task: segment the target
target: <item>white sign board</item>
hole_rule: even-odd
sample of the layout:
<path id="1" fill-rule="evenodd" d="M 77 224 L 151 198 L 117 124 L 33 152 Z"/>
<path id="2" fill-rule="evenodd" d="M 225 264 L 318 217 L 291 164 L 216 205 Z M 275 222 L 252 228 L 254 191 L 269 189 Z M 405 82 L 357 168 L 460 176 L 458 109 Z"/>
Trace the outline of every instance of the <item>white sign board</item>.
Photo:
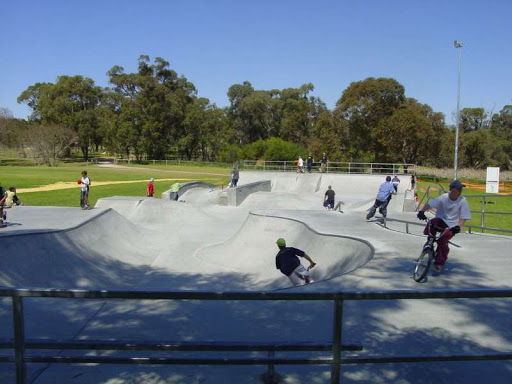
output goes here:
<path id="1" fill-rule="evenodd" d="M 499 193 L 499 178 L 500 168 L 498 167 L 487 167 L 486 184 L 486 193 Z"/>

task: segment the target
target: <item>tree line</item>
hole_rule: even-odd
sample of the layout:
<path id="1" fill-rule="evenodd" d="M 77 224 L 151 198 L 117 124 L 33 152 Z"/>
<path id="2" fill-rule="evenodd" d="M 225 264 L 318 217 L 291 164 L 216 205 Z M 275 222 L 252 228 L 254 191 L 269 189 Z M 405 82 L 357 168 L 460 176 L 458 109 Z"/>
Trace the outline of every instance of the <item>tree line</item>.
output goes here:
<path id="1" fill-rule="evenodd" d="M 138 70 L 127 74 L 122 66 L 114 66 L 107 72 L 109 87 L 98 87 L 92 79 L 81 76 L 60 76 L 55 83 L 37 83 L 24 90 L 17 101 L 28 105 L 32 111 L 28 121 L 13 119 L 8 110 L 0 108 L 0 144 L 6 146 L 32 148 L 48 165 L 74 147 L 80 147 L 84 159 L 89 159 L 91 151 L 105 150 L 118 157 L 145 160 L 176 158 L 192 160 L 232 162 L 243 159 L 290 160 L 311 154 L 317 160 L 324 151 L 331 161 L 414 163 L 447 168 L 453 165 L 454 126 L 447 125 L 443 114 L 435 111 L 428 105 L 406 96 L 404 86 L 392 78 L 369 78 L 351 83 L 341 94 L 332 111 L 320 98 L 309 95 L 314 89 L 314 84 L 308 83 L 296 88 L 256 90 L 249 81 L 232 85 L 227 91 L 230 106 L 219 108 L 207 98 L 198 96 L 196 87 L 183 75 L 179 76 L 162 57 L 152 60 L 144 54 L 138 58 Z M 461 110 L 459 156 L 461 166 L 476 167 L 497 166 L 510 170 L 512 155 L 512 105 L 507 105 L 497 113 L 488 113 L 482 108 L 465 108 Z"/>

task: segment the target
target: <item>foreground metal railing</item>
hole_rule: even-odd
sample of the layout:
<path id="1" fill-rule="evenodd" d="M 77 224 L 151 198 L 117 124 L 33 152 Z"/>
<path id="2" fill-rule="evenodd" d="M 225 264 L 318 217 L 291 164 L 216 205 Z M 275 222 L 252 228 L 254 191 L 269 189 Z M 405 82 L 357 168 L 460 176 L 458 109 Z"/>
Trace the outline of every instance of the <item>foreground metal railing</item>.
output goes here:
<path id="1" fill-rule="evenodd" d="M 341 350 L 361 350 L 361 346 L 353 345 L 342 346 L 343 308 L 344 302 L 352 300 L 383 300 L 479 298 L 512 298 L 512 289 L 441 290 L 428 292 L 410 291 L 389 291 L 317 293 L 247 292 L 216 292 L 119 291 L 0 288 L 0 297 L 12 297 L 14 339 L 0 343 L 0 348 L 14 348 L 14 355 L 0 356 L 0 362 L 14 362 L 16 366 L 16 384 L 26 384 L 26 363 L 89 363 L 112 364 L 156 364 L 181 365 L 269 365 L 269 374 L 273 374 L 274 365 L 331 365 L 331 383 L 339 383 L 341 378 L 341 368 L 343 364 L 390 363 L 438 361 L 512 360 L 512 353 L 472 354 L 424 356 L 365 357 L 353 356 L 342 357 Z M 24 322 L 24 299 L 28 298 L 99 299 L 174 300 L 247 300 L 270 301 L 278 300 L 333 301 L 332 343 L 318 344 L 305 343 L 301 344 L 213 343 L 159 342 L 161 343 L 114 341 L 76 341 L 26 340 Z M 25 353 L 31 349 L 48 349 L 71 350 L 83 349 L 94 350 L 149 350 L 182 351 L 269 351 L 269 358 L 191 358 L 84 356 L 76 357 L 56 355 L 52 356 L 46 355 L 35 356 Z M 313 358 L 274 358 L 275 351 L 331 351 L 331 357 Z"/>

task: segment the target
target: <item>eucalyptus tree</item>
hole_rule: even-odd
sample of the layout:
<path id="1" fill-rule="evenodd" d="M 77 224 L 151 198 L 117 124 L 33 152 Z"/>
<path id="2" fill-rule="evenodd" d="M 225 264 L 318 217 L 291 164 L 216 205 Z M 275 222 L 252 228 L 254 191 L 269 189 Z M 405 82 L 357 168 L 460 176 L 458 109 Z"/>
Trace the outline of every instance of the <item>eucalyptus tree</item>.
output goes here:
<path id="1" fill-rule="evenodd" d="M 51 83 L 37 83 L 27 88 L 18 98 L 18 103 L 25 103 L 33 110 L 29 120 L 46 125 L 56 125 L 72 129 L 77 135 L 78 144 L 81 148 L 84 159 L 88 160 L 91 144 L 102 142 L 99 132 L 100 121 L 96 110 L 100 107 L 103 96 L 103 89 L 95 85 L 93 79 L 76 76 L 60 76 L 55 84 Z"/>
<path id="2" fill-rule="evenodd" d="M 126 74 L 121 66 L 115 66 L 107 72 L 112 86 L 111 92 L 122 96 L 114 102 L 114 113 L 117 117 L 117 129 L 123 131 L 115 136 L 122 138 L 124 148 L 128 143 L 130 149 L 138 159 L 144 155 L 151 159 L 161 159 L 166 157 L 172 144 L 185 134 L 183 123 L 185 119 L 187 106 L 193 102 L 196 95 L 196 90 L 193 84 L 170 68 L 170 63 L 159 57 L 157 57 L 152 64 L 148 55 L 140 55 L 138 62 L 138 69 L 137 73 Z"/>
<path id="3" fill-rule="evenodd" d="M 405 91 L 403 86 L 393 78 L 374 78 L 370 77 L 365 80 L 351 83 L 348 88 L 344 90 L 340 98 L 336 103 L 335 114 L 337 119 L 343 119 L 348 120 L 349 147 L 351 151 L 356 159 L 366 154 L 373 153 L 373 160 L 378 161 L 380 160 L 382 149 L 379 142 L 375 140 L 374 131 L 380 122 L 384 119 L 391 116 L 395 110 L 403 104 L 405 100 Z"/>

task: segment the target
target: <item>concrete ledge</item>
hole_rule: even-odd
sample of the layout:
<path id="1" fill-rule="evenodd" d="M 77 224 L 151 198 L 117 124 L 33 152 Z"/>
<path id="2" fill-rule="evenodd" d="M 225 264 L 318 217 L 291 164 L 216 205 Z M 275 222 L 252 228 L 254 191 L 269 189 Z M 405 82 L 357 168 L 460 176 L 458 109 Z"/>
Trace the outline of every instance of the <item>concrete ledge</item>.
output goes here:
<path id="1" fill-rule="evenodd" d="M 271 180 L 264 180 L 256 182 L 242 185 L 235 188 L 226 189 L 219 194 L 218 204 L 222 206 L 238 206 L 251 194 L 257 192 L 271 192 Z"/>
<path id="2" fill-rule="evenodd" d="M 415 212 L 416 210 L 416 203 L 414 197 L 414 191 L 410 190 L 406 190 L 403 205 L 403 212 Z"/>
<path id="3" fill-rule="evenodd" d="M 195 188 L 206 188 L 211 189 L 216 187 L 214 186 L 216 185 L 203 182 L 190 182 L 186 183 L 182 183 L 178 191 L 178 196 L 180 196 L 184 193 L 190 189 Z M 171 189 L 168 190 L 162 193 L 161 198 L 165 200 L 174 200 L 175 194 L 177 192 L 172 192 Z"/>

